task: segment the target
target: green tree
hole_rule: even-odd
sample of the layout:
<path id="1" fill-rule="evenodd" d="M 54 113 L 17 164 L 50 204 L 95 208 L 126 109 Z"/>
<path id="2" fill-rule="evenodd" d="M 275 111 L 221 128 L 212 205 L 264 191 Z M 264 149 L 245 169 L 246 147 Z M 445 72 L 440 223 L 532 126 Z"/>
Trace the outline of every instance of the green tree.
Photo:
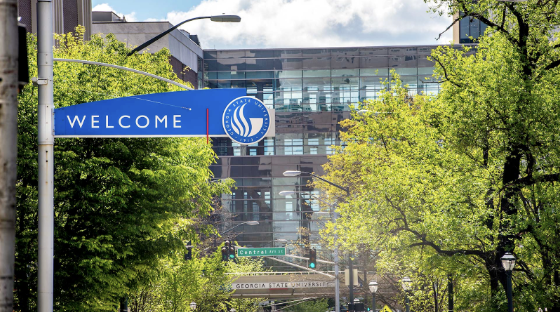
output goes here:
<path id="1" fill-rule="evenodd" d="M 299 303 L 296 304 L 288 308 L 286 311 L 301 312 L 323 312 L 327 311 L 329 307 L 327 299 L 315 299 L 317 300 L 312 300 Z"/>
<path id="2" fill-rule="evenodd" d="M 160 260 L 171 252 L 184 249 L 184 240 L 196 238 L 191 218 L 208 214 L 214 197 L 229 190 L 227 183 L 211 183 L 212 174 L 207 167 L 215 161 L 216 156 L 204 139 L 162 138 L 132 139 L 57 139 L 55 143 L 55 288 L 55 311 L 114 311 L 120 299 L 127 296 Z M 18 117 L 19 131 L 18 149 L 16 291 L 16 311 L 35 311 L 37 272 L 37 88 L 29 83 L 21 94 Z M 81 103 L 140 94 L 176 91 L 180 88 L 152 78 L 104 67 L 60 62 L 54 62 L 54 101 L 57 108 Z M 130 50 L 111 35 L 105 37 L 95 36 L 87 42 L 82 39 L 83 29 L 79 28 L 76 33 L 56 37 L 55 57 L 81 59 L 111 63 L 141 70 L 171 79 L 178 80 L 168 61 L 170 54 L 165 49 L 153 54 L 147 53 L 125 57 Z M 28 36 L 30 74 L 36 77 L 36 37 Z"/>
<path id="3" fill-rule="evenodd" d="M 505 274 L 499 258 L 507 251 L 513 252 L 519 260 L 513 275 L 515 306 L 528 311 L 546 307 L 557 312 L 560 308 L 559 240 L 558 187 L 560 157 L 557 130 L 560 125 L 560 39 L 551 29 L 560 24 L 560 4 L 556 1 L 530 1 L 519 3 L 488 1 L 436 1 L 433 10 L 449 7 L 452 15 L 459 12 L 479 19 L 489 25 L 486 36 L 481 38 L 475 54 L 468 50 L 442 46 L 431 54 L 436 66 L 436 76 L 441 82 L 441 92 L 436 96 L 410 96 L 397 79 L 392 81 L 380 100 L 367 102 L 359 108 L 367 110 L 342 123 L 348 129 L 340 135 L 348 146 L 337 151 L 325 168 L 329 179 L 351 187 L 352 196 L 340 206 L 339 233 L 350 249 L 364 241 L 380 251 L 378 263 L 383 270 L 401 276 L 410 275 L 416 281 L 413 294 L 419 301 L 428 299 L 434 282 L 445 280 L 449 273 L 456 284 L 457 308 L 498 311 L 505 309 Z M 338 190 L 320 184 L 332 194 L 342 196 Z M 332 224 L 325 233 L 333 232 Z"/>
<path id="4" fill-rule="evenodd" d="M 158 268 L 151 272 L 157 272 L 157 277 L 141 286 L 132 294 L 130 303 L 132 312 L 147 312 L 190 311 L 189 304 L 194 301 L 197 305 L 196 311 L 206 311 L 210 312 L 221 311 L 228 311 L 232 308 L 245 312 L 257 312 L 258 304 L 264 299 L 231 298 L 232 292 L 231 283 L 235 281 L 237 274 L 230 273 L 240 273 L 244 275 L 249 275 L 253 272 L 263 272 L 263 261 L 249 258 L 241 258 L 234 261 L 222 262 L 220 248 L 209 257 L 195 257 L 187 261 L 183 260 L 182 254 L 175 254 L 169 257 L 161 259 Z"/>

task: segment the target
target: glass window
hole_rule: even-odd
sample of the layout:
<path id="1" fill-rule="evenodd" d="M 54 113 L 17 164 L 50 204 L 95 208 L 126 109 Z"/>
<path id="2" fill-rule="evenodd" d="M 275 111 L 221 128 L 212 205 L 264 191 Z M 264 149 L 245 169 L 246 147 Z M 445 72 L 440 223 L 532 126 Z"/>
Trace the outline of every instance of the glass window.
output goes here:
<path id="1" fill-rule="evenodd" d="M 326 49 L 302 49 L 302 56 L 307 57 L 305 56 L 317 57 L 330 56 L 330 50 Z"/>
<path id="2" fill-rule="evenodd" d="M 360 67 L 363 68 L 385 68 L 389 67 L 389 58 L 386 56 L 370 56 L 368 57 L 362 57 L 360 63 Z"/>
<path id="3" fill-rule="evenodd" d="M 245 60 L 246 64 L 246 70 L 274 70 L 276 65 L 275 60 L 271 59 L 247 59 Z"/>
<path id="4" fill-rule="evenodd" d="M 360 58 L 356 56 L 333 56 L 331 60 L 331 68 L 335 69 L 354 68 L 359 68 L 360 66 Z"/>
<path id="5" fill-rule="evenodd" d="M 389 67 L 393 68 L 397 67 L 416 68 L 417 66 L 417 57 L 415 56 L 393 56 L 389 58 Z"/>
<path id="6" fill-rule="evenodd" d="M 359 76 L 359 69 L 334 69 L 330 72 L 332 73 L 332 77 L 338 77 Z"/>
<path id="7" fill-rule="evenodd" d="M 431 76 L 433 73 L 435 69 L 434 67 L 419 67 L 418 70 L 418 75 L 427 75 Z"/>
<path id="8" fill-rule="evenodd" d="M 301 90 L 302 88 L 302 79 L 280 79 L 276 80 L 277 83 L 276 90 L 283 91 Z"/>
<path id="9" fill-rule="evenodd" d="M 331 71 L 329 70 L 304 70 L 303 73 L 303 77 L 330 77 L 331 73 Z"/>
<path id="10" fill-rule="evenodd" d="M 408 88 L 411 89 L 416 89 L 418 85 L 417 82 L 417 76 L 400 76 L 401 81 L 403 82 L 403 86 L 408 84 Z"/>
<path id="11" fill-rule="evenodd" d="M 307 78 L 303 79 L 303 90 L 308 91 L 326 91 L 330 90 L 331 85 L 329 76 L 324 78 Z"/>
<path id="12" fill-rule="evenodd" d="M 331 49 L 331 55 L 346 56 L 356 56 L 360 55 L 359 49 L 357 48 L 343 48 L 339 49 Z"/>
<path id="13" fill-rule="evenodd" d="M 469 29 L 469 21 L 470 17 L 463 17 L 459 22 L 460 39 L 461 41 L 459 42 L 463 43 L 463 40 L 467 40 L 467 42 L 468 42 L 470 34 Z"/>
<path id="14" fill-rule="evenodd" d="M 223 51 L 217 51 L 217 57 L 218 59 L 233 58 L 241 58 L 245 57 L 245 50 L 229 50 L 225 51 L 221 50 Z"/>
<path id="15" fill-rule="evenodd" d="M 250 58 L 271 58 L 275 57 L 274 52 L 276 51 L 272 50 L 247 50 L 246 53 L 245 57 Z"/>
<path id="16" fill-rule="evenodd" d="M 204 78 L 205 80 L 212 79 L 218 79 L 218 73 L 216 72 L 204 72 Z"/>
<path id="17" fill-rule="evenodd" d="M 274 78 L 274 72 L 272 71 L 246 71 L 245 74 L 247 79 L 262 78 Z"/>
<path id="18" fill-rule="evenodd" d="M 417 75 L 418 73 L 417 67 L 412 67 L 414 68 L 395 68 L 395 72 L 400 75 Z"/>
<path id="19" fill-rule="evenodd" d="M 245 73 L 243 72 L 238 72 L 235 71 L 231 72 L 219 72 L 217 73 L 218 79 L 245 79 Z"/>
<path id="20" fill-rule="evenodd" d="M 283 58 L 297 57 L 301 57 L 302 55 L 302 51 L 298 49 L 289 49 L 287 50 L 281 50 L 277 52 L 279 52 L 279 56 Z"/>
<path id="21" fill-rule="evenodd" d="M 364 56 L 375 55 L 388 55 L 388 51 L 387 48 L 360 48 L 359 51 L 360 51 L 360 55 Z"/>
<path id="22" fill-rule="evenodd" d="M 475 38 L 474 39 L 478 38 L 480 35 L 480 21 L 477 19 L 472 19 L 469 24 L 469 31 L 471 36 Z"/>
<path id="23" fill-rule="evenodd" d="M 303 58 L 302 63 L 303 69 L 320 69 L 329 68 L 330 66 L 330 57 L 319 57 L 315 58 Z"/>
<path id="24" fill-rule="evenodd" d="M 302 71 L 300 70 L 286 70 L 282 71 L 277 71 L 275 77 L 278 78 L 301 78 L 302 76 Z"/>
<path id="25" fill-rule="evenodd" d="M 274 69 L 279 70 L 301 70 L 303 67 L 303 59 L 301 58 L 283 58 L 285 59 L 280 59 L 280 62 L 274 64 L 277 65 Z"/>
<path id="26" fill-rule="evenodd" d="M 217 57 L 217 51 L 204 51 L 203 54 L 205 60 L 208 59 L 216 59 Z"/>
<path id="27" fill-rule="evenodd" d="M 379 76 L 388 77 L 389 73 L 389 69 L 387 68 L 367 68 L 363 69 L 360 69 L 360 76 Z"/>

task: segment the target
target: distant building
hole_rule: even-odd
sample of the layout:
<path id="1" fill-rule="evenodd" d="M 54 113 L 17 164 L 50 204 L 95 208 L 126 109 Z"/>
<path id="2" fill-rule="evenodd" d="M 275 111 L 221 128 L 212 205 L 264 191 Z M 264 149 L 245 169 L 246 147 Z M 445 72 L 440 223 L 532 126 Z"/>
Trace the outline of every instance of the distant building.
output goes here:
<path id="1" fill-rule="evenodd" d="M 91 14 L 92 10 L 92 4 L 91 0 L 52 0 L 53 5 L 54 25 L 54 32 L 60 34 L 74 31 L 77 26 L 80 25 L 84 26 L 86 30 L 85 37 L 89 40 L 91 33 L 91 24 L 92 18 Z M 28 32 L 37 33 L 37 0 L 18 0 L 18 15 L 21 19 L 20 22 L 25 24 Z"/>
<path id="2" fill-rule="evenodd" d="M 383 47 L 302 48 L 274 49 L 204 50 L 204 88 L 245 88 L 248 95 L 262 100 L 267 107 L 275 109 L 275 137 L 266 138 L 257 144 L 242 147 L 228 138 L 214 138 L 213 147 L 219 158 L 217 164 L 210 167 L 217 178 L 233 178 L 236 182 L 236 189 L 222 199 L 223 209 L 220 232 L 239 225 L 234 234 L 240 245 L 256 247 L 270 247 L 280 241 L 307 240 L 307 235 L 302 235 L 301 228 L 311 231 L 310 243 L 319 250 L 318 233 L 322 226 L 315 215 L 319 208 L 320 194 L 308 185 L 310 176 L 284 177 L 283 172 L 287 170 L 298 170 L 323 174 L 322 165 L 328 162 L 328 156 L 334 153 L 332 146 L 340 146 L 340 121 L 350 118 L 350 109 L 362 101 L 378 99 L 381 91 L 385 89 L 384 80 L 390 79 L 390 71 L 395 69 L 411 94 L 435 94 L 439 92 L 439 83 L 431 80 L 435 64 L 427 59 L 436 46 L 391 46 Z M 280 191 L 294 191 L 293 195 L 281 196 Z M 246 221 L 258 221 L 259 225 L 247 225 Z"/>

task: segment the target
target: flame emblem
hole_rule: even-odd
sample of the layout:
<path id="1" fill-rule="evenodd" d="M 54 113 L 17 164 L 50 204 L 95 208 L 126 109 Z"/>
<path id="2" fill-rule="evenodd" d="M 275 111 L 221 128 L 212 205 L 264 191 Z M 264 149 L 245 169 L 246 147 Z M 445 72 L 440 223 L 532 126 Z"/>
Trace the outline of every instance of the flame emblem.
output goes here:
<path id="1" fill-rule="evenodd" d="M 245 104 L 240 107 L 236 108 L 233 114 L 233 121 L 231 125 L 234 132 L 243 137 L 250 137 L 258 133 L 262 129 L 263 123 L 263 118 L 249 118 L 249 123 L 244 115 L 244 109 L 247 104 Z"/>

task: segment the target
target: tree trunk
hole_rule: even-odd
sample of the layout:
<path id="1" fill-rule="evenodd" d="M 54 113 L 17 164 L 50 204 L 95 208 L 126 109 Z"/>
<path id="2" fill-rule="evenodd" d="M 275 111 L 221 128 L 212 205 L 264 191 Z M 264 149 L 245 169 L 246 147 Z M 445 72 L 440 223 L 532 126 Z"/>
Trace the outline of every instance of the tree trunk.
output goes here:
<path id="1" fill-rule="evenodd" d="M 17 90 L 18 84 L 17 69 L 18 45 L 17 0 L 0 0 L 0 125 L 0 312 L 13 312 L 13 298 L 15 243 L 16 201 L 16 181 L 17 169 L 16 165 L 17 149 Z"/>

